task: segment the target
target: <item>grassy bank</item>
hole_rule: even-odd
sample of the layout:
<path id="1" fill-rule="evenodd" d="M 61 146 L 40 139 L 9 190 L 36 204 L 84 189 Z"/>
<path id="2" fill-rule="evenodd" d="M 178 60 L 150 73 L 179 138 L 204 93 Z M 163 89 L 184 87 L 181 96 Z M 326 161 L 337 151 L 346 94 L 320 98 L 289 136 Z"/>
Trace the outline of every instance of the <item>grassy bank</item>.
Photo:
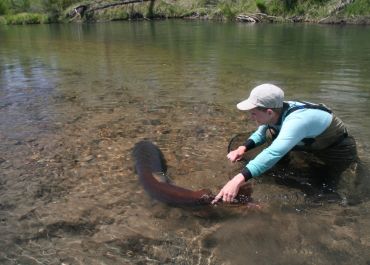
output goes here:
<path id="1" fill-rule="evenodd" d="M 370 16 L 370 0 L 198 0 L 157 0 L 153 2 L 144 2 L 99 9 L 99 5 L 102 6 L 106 3 L 112 3 L 112 1 L 88 1 L 82 2 L 71 0 L 35 0 L 31 6 L 30 0 L 19 0 L 18 3 L 22 2 L 25 4 L 14 7 L 9 4 L 16 1 L 2 0 L 0 7 L 0 24 L 28 24 L 58 22 L 85 21 L 110 21 L 115 20 L 169 18 L 189 18 L 227 20 L 237 20 L 241 17 L 248 17 L 257 18 L 258 21 L 267 21 L 322 22 L 333 23 L 338 22 L 361 23 L 368 23 Z M 82 4 L 87 5 L 90 9 L 96 9 L 92 12 L 85 12 L 84 14 L 67 18 L 66 15 L 72 11 L 75 7 Z"/>
<path id="2" fill-rule="evenodd" d="M 0 24 L 4 24 L 19 25 L 24 24 L 41 24 L 50 23 L 51 21 L 50 17 L 49 16 L 45 14 L 35 13 L 18 13 L 20 14 L 8 15 L 0 17 Z"/>

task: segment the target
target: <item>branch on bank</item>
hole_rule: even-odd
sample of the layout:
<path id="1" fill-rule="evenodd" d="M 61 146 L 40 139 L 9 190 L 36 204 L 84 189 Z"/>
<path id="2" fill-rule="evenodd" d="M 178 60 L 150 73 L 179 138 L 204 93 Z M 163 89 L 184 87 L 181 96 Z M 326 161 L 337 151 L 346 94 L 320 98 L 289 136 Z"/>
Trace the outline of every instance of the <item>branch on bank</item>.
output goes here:
<path id="1" fill-rule="evenodd" d="M 108 8 L 117 6 L 122 5 L 130 4 L 144 2 L 153 1 L 155 0 L 122 0 L 124 1 L 119 1 L 117 2 L 104 5 L 93 8 L 87 11 L 89 12 L 93 12 L 97 10 L 100 10 Z"/>
<path id="2" fill-rule="evenodd" d="M 345 23 L 345 21 L 341 19 L 336 18 L 336 15 L 346 7 L 354 2 L 354 0 L 341 0 L 339 4 L 335 5 L 328 13 L 330 14 L 328 16 L 319 20 L 318 23 L 334 23 L 336 24 L 341 23 Z"/>
<path id="3" fill-rule="evenodd" d="M 281 17 L 273 16 L 262 13 L 255 13 L 253 14 L 241 14 L 236 17 L 236 20 L 242 22 L 252 23 L 267 22 L 280 22 L 285 21 L 287 20 Z"/>
<path id="4" fill-rule="evenodd" d="M 330 10 L 329 13 L 331 15 L 335 14 L 344 9 L 345 7 L 354 2 L 354 0 L 341 0 L 340 3 L 339 3 Z"/>
<path id="5" fill-rule="evenodd" d="M 125 5 L 130 4 L 136 3 L 149 2 L 149 1 L 153 3 L 156 0 L 122 0 L 113 3 L 105 4 L 101 5 L 87 4 L 77 6 L 71 11 L 67 13 L 67 17 L 72 18 L 70 19 L 80 18 L 84 17 L 85 14 L 92 13 L 96 11 L 117 6 Z"/>
<path id="6" fill-rule="evenodd" d="M 72 10 L 66 14 L 66 18 L 70 18 L 71 20 L 73 19 L 80 18 L 84 16 L 86 10 L 88 9 L 89 5 L 80 5 L 78 6 L 77 6 Z"/>

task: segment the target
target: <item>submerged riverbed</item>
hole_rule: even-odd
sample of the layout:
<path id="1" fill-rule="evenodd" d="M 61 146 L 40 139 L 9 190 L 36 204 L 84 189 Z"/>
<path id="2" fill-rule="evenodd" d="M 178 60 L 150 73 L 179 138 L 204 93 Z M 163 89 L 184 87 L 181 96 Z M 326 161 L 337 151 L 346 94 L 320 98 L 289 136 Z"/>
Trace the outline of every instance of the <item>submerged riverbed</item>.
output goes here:
<path id="1" fill-rule="evenodd" d="M 174 208 L 152 201 L 144 192 L 137 180 L 131 155 L 134 144 L 143 139 L 152 140 L 162 149 L 169 167 L 168 174 L 177 185 L 193 189 L 208 188 L 215 192 L 241 168 L 241 164 L 232 165 L 226 159 L 226 149 L 231 136 L 253 130 L 255 125 L 236 109 L 235 104 L 247 96 L 252 87 L 263 82 L 271 82 L 284 87 L 288 99 L 303 99 L 327 104 L 341 117 L 357 140 L 359 155 L 366 168 L 369 164 L 370 96 L 370 65 L 369 28 L 313 25 L 255 25 L 186 21 L 134 22 L 80 25 L 44 25 L 28 27 L 0 27 L 0 169 L 0 264 L 368 264 L 370 260 L 370 203 L 366 196 L 352 204 L 314 197 L 282 180 L 305 173 L 290 169 L 270 171 L 253 183 L 253 200 L 263 208 L 216 208 L 212 215 L 200 210 Z"/>

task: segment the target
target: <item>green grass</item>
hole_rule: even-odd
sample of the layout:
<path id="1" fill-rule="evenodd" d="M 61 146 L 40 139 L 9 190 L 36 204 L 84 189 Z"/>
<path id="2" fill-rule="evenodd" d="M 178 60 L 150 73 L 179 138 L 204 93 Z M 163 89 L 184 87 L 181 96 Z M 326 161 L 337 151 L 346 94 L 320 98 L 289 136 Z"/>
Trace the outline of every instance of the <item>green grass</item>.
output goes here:
<path id="1" fill-rule="evenodd" d="M 265 0 L 256 0 L 255 3 L 256 1 L 256 6 L 260 12 L 265 13 L 267 12 L 267 9 Z"/>
<path id="2" fill-rule="evenodd" d="M 6 25 L 7 23 L 7 22 L 4 16 L 0 16 L 0 25 Z"/>
<path id="3" fill-rule="evenodd" d="M 99 20 L 108 21 L 121 20 L 125 20 L 129 19 L 130 14 L 126 10 L 115 8 L 113 9 L 107 9 L 102 11 L 97 14 L 96 15 L 96 19 Z"/>
<path id="4" fill-rule="evenodd" d="M 238 14 L 249 14 L 259 12 L 267 13 L 269 15 L 288 18 L 294 16 L 301 16 L 312 21 L 314 21 L 328 16 L 333 7 L 339 3 L 339 0 L 198 0 L 156 0 L 154 4 L 153 13 L 149 13 L 149 2 L 130 5 L 130 8 L 122 6 L 116 9 L 125 11 L 106 11 L 100 14 L 95 14 L 96 17 L 103 17 L 107 20 L 128 19 L 136 12 L 140 14 L 144 17 L 159 17 L 171 18 L 191 16 L 195 14 L 203 16 L 207 16 L 212 19 L 227 20 L 234 20 Z M 345 9 L 346 14 L 354 16 L 357 15 L 366 15 L 370 14 L 370 0 L 357 0 Z"/>
<path id="5" fill-rule="evenodd" d="M 106 9 L 95 12 L 83 18 L 84 21 L 95 20 L 124 20 L 143 17 L 148 18 L 158 17 L 163 18 L 177 18 L 197 15 L 207 17 L 211 19 L 228 20 L 233 20 L 240 14 L 250 14 L 258 12 L 262 12 L 272 16 L 287 18 L 294 16 L 301 16 L 308 20 L 315 21 L 328 16 L 331 10 L 340 3 L 340 0 L 156 0 L 152 6 L 147 2 L 121 6 Z M 26 12 L 17 11 L 11 1 L 5 0 L 0 0 L 0 24 L 36 24 L 65 21 L 66 14 L 75 6 L 82 3 L 91 3 L 93 0 L 33 0 L 32 4 Z M 352 17 L 370 15 L 370 0 L 356 0 L 338 13 L 341 15 Z M 106 3 L 107 0 L 96 1 L 101 4 Z M 18 0 L 26 2 L 30 0 Z"/>
<path id="6" fill-rule="evenodd" d="M 31 24 L 39 24 L 50 23 L 49 18 L 48 16 L 44 14 L 34 13 L 20 13 L 18 14 L 12 15 L 8 15 L 4 16 L 4 18 L 6 22 L 6 24 L 12 25 Z"/>
<path id="7" fill-rule="evenodd" d="M 344 13 L 344 14 L 351 15 L 359 15 L 363 16 L 370 15 L 370 0 L 356 0 L 356 1 L 345 8 Z"/>
<path id="8" fill-rule="evenodd" d="M 171 17 L 175 18 L 178 17 L 182 17 L 189 13 L 190 10 L 194 10 L 192 9 L 194 8 L 183 5 L 187 3 L 180 3 L 182 2 L 177 3 L 168 1 L 156 1 L 154 7 L 154 14 L 161 17 Z"/>

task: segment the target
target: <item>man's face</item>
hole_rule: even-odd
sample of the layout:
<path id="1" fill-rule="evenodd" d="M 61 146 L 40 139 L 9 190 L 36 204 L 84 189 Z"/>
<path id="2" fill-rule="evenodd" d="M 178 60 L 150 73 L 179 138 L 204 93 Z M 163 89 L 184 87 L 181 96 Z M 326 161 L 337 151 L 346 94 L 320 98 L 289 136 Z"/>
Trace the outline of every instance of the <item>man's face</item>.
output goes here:
<path id="1" fill-rule="evenodd" d="M 271 110 L 267 109 L 259 109 L 255 108 L 248 111 L 252 120 L 257 121 L 255 122 L 259 125 L 264 125 L 269 124 L 273 121 L 272 120 Z"/>

